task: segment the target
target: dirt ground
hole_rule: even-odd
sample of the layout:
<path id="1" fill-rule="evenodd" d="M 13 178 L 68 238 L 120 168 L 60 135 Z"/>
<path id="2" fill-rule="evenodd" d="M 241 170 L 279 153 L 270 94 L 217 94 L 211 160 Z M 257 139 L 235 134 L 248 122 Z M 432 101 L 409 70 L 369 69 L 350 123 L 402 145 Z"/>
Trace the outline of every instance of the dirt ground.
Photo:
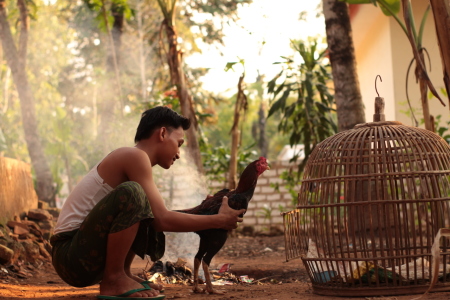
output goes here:
<path id="1" fill-rule="evenodd" d="M 226 291 L 224 295 L 193 294 L 190 286 L 178 284 L 165 284 L 165 291 L 166 299 L 218 300 L 233 299 L 265 299 L 276 300 L 297 299 L 306 300 L 327 299 L 331 300 L 346 299 L 345 297 L 322 296 L 313 293 L 307 274 L 300 260 L 285 262 L 284 241 L 283 236 L 276 236 L 268 237 L 264 236 L 246 237 L 230 237 L 225 246 L 214 259 L 212 264 L 231 263 L 231 272 L 237 276 L 246 275 L 255 280 L 252 284 L 244 283 L 217 287 Z M 8 300 L 27 299 L 63 299 L 68 300 L 95 299 L 98 292 L 98 285 L 85 288 L 76 288 L 69 286 L 62 281 L 53 270 L 49 262 L 34 272 L 32 277 L 14 280 L 0 279 L 0 299 Z M 366 299 L 403 300 L 416 298 L 421 295 L 401 295 L 403 296 L 379 297 L 355 297 L 350 299 Z M 442 292 L 425 295 L 420 299 L 450 299 L 450 292 Z M 133 264 L 133 272 L 138 274 L 148 266 L 145 260 L 137 259 Z"/>

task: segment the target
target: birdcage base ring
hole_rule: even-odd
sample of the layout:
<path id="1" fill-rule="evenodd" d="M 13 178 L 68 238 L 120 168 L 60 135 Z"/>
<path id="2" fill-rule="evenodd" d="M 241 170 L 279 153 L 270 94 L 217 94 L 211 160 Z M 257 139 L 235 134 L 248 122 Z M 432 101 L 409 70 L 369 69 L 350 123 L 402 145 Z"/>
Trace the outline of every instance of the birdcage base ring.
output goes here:
<path id="1" fill-rule="evenodd" d="M 383 296 L 390 296 L 412 294 L 419 294 L 427 292 L 430 287 L 431 278 L 418 278 L 415 272 L 416 278 L 408 281 L 403 277 L 386 269 L 383 271 L 381 265 L 386 265 L 387 261 L 380 261 L 378 267 L 372 268 L 370 273 L 363 269 L 353 271 L 350 276 L 360 276 L 357 278 L 352 278 L 340 275 L 338 269 L 334 270 L 331 268 L 328 269 L 324 268 L 319 269 L 319 266 L 323 266 L 327 264 L 336 266 L 345 262 L 343 261 L 301 257 L 302 262 L 310 278 L 312 284 L 313 292 L 320 295 L 331 296 L 356 297 Z M 437 292 L 450 291 L 450 272 L 447 276 L 441 277 L 439 281 L 432 287 L 432 292 Z M 370 265 L 371 259 L 365 259 L 366 262 L 361 265 Z M 379 270 L 374 272 L 372 270 Z"/>
<path id="2" fill-rule="evenodd" d="M 421 294 L 425 293 L 428 289 L 430 285 L 424 285 L 418 286 L 418 285 L 395 287 L 368 287 L 346 288 L 339 286 L 327 286 L 317 285 L 313 284 L 312 287 L 315 294 L 327 296 L 352 297 L 359 297 L 382 296 L 409 295 L 412 294 Z M 445 284 L 436 284 L 433 288 L 431 292 L 443 292 L 450 291 L 450 282 Z"/>

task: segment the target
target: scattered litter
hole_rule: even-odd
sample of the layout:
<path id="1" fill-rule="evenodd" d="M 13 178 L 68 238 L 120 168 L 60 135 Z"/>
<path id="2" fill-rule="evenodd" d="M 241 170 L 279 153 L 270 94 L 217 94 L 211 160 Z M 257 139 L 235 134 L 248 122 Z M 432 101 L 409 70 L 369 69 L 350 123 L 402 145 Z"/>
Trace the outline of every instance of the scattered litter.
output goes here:
<path id="1" fill-rule="evenodd" d="M 219 279 L 221 280 L 212 281 L 212 285 L 222 286 L 227 285 L 231 285 L 235 284 L 231 281 L 228 281 L 223 279 Z"/>
<path id="2" fill-rule="evenodd" d="M 377 276 L 379 281 L 380 282 L 388 282 L 403 280 L 399 275 L 391 271 L 380 266 L 376 266 L 372 261 L 367 262 L 361 261 L 356 269 L 353 270 L 352 277 L 355 280 L 359 280 L 364 283 L 373 283 L 377 282 Z"/>
<path id="3" fill-rule="evenodd" d="M 267 252 L 273 252 L 273 250 L 271 248 L 267 247 L 262 251 Z"/>
<path id="4" fill-rule="evenodd" d="M 242 282 L 247 283 L 251 283 L 255 280 L 253 278 L 249 278 L 248 275 L 244 275 L 240 276 L 241 283 Z"/>
<path id="5" fill-rule="evenodd" d="M 331 281 L 336 275 L 337 277 L 337 272 L 335 271 L 323 271 L 325 272 L 313 273 L 314 280 L 321 283 L 325 283 Z"/>
<path id="6" fill-rule="evenodd" d="M 384 267 L 377 265 L 372 261 L 346 262 L 334 262 L 336 261 L 327 262 L 319 260 L 317 264 L 310 264 L 313 274 L 314 282 L 325 283 L 333 281 L 370 283 L 383 282 L 403 281 L 424 279 L 431 280 L 430 269 L 430 263 L 426 258 L 420 257 L 415 260 L 403 265 L 392 267 Z M 308 246 L 307 258 L 327 258 L 323 250 L 317 247 L 315 242 L 310 239 Z M 445 264 L 441 262 L 435 264 L 436 268 L 436 276 L 440 278 L 444 276 L 444 273 L 449 274 L 450 264 Z M 351 274 L 346 277 L 338 274 L 347 274 L 344 269 L 344 263 L 346 268 L 351 270 Z"/>
<path id="7" fill-rule="evenodd" d="M 222 273 L 227 272 L 230 270 L 231 266 L 231 264 L 230 263 L 227 263 L 220 265 L 218 272 L 218 273 Z"/>
<path id="8" fill-rule="evenodd" d="M 155 273 L 147 280 L 153 282 L 154 281 L 159 277 L 160 273 Z"/>
<path id="9" fill-rule="evenodd" d="M 149 269 L 143 271 L 144 279 L 151 281 L 154 283 L 167 284 L 193 285 L 193 273 L 191 269 L 186 266 L 186 260 L 180 258 L 174 263 L 169 261 L 165 262 L 159 261 L 155 262 Z M 242 284 L 261 284 L 259 280 L 264 280 L 268 277 L 257 280 L 246 275 L 237 276 L 231 272 L 231 263 L 218 264 L 217 269 L 211 270 L 212 284 L 218 286 Z M 204 284 L 204 280 L 199 277 L 199 284 Z"/>
<path id="10" fill-rule="evenodd" d="M 187 285 L 192 283 L 192 270 L 186 266 L 187 262 L 181 258 L 177 258 L 179 259 L 175 262 L 166 261 L 165 265 L 162 261 L 157 261 L 147 270 L 143 270 L 143 275 L 144 279 L 148 280 L 155 283 L 166 284 L 178 284 Z"/>

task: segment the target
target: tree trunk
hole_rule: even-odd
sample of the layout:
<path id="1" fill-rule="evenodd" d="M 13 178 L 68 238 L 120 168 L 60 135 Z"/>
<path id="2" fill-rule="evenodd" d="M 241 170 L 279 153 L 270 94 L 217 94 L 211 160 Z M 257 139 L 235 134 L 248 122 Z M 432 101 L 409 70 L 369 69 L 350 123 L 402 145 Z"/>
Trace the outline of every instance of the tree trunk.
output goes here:
<path id="1" fill-rule="evenodd" d="M 264 103 L 262 97 L 261 100 L 258 113 L 258 129 L 259 134 L 258 147 L 259 147 L 261 156 L 267 157 L 268 155 L 268 144 L 265 132 L 266 124 L 266 112 Z"/>
<path id="2" fill-rule="evenodd" d="M 229 165 L 228 182 L 228 189 L 235 189 L 237 185 L 237 162 L 238 150 L 240 146 L 240 142 L 241 134 L 239 129 L 241 113 L 246 110 L 247 106 L 247 98 L 244 93 L 243 82 L 245 74 L 240 76 L 238 83 L 238 92 L 236 98 L 233 125 L 231 129 L 231 135 L 232 137 L 231 142 L 230 161 Z"/>
<path id="3" fill-rule="evenodd" d="M 192 125 L 186 132 L 188 144 L 187 142 L 188 153 L 192 158 L 199 172 L 204 173 L 200 150 L 197 135 L 197 120 L 195 115 L 195 111 L 193 107 L 191 95 L 190 95 L 186 84 L 185 75 L 183 70 L 182 51 L 178 49 L 177 36 L 174 26 L 169 26 L 169 20 L 164 20 L 163 26 L 165 27 L 167 39 L 168 39 L 169 49 L 167 56 L 172 84 L 174 84 L 177 88 L 177 92 L 179 99 L 182 114 L 191 120 Z"/>
<path id="4" fill-rule="evenodd" d="M 258 113 L 258 117 L 256 133 L 254 135 L 255 137 L 258 136 L 257 142 L 260 153 L 261 156 L 266 157 L 268 156 L 268 142 L 266 136 L 266 107 L 264 99 L 264 89 L 259 88 L 259 84 L 263 85 L 263 76 L 260 75 L 258 70 L 258 75 L 256 79 L 255 83 L 257 83 L 257 89 L 258 95 L 260 99 L 260 103 Z"/>
<path id="5" fill-rule="evenodd" d="M 357 124 L 365 122 L 364 108 L 359 88 L 359 84 L 357 75 L 351 27 L 347 4 L 338 0 L 323 0 L 323 8 L 325 19 L 329 55 L 330 59 L 335 90 L 335 97 L 337 109 L 338 123 L 338 131 L 342 131 L 351 129 Z M 367 228 L 363 221 L 365 217 L 371 216 L 371 211 L 357 206 L 348 206 L 349 219 L 353 222 L 349 222 L 348 227 L 349 232 L 359 233 L 363 233 Z M 369 183 L 364 181 L 356 181 L 358 189 L 355 195 L 346 195 L 346 199 L 354 199 L 354 201 L 362 201 L 365 199 L 372 199 L 373 183 Z M 358 155 L 362 158 L 362 173 L 368 173 L 367 164 L 364 160 L 366 156 L 367 147 L 363 147 Z"/>
<path id="6" fill-rule="evenodd" d="M 231 142 L 230 157 L 228 173 L 228 189 L 235 189 L 237 185 L 237 157 L 239 145 L 240 132 L 239 128 L 233 128 L 231 132 Z M 236 113 L 235 116 L 236 118 Z"/>
<path id="7" fill-rule="evenodd" d="M 338 124 L 338 131 L 342 131 L 351 129 L 357 124 L 365 122 L 364 106 L 362 100 L 359 87 L 359 83 L 356 71 L 356 66 L 351 27 L 347 4 L 338 0 L 323 0 L 323 10 L 325 19 L 329 56 L 331 64 L 335 91 L 335 99 L 337 108 Z"/>
<path id="8" fill-rule="evenodd" d="M 45 156 L 38 132 L 38 129 L 35 108 L 35 100 L 27 79 L 25 68 L 25 60 L 28 30 L 28 15 L 25 0 L 19 0 L 18 5 L 21 16 L 21 29 L 19 43 L 21 48 L 17 51 L 10 28 L 5 9 L 6 4 L 4 0 L 0 0 L 0 36 L 5 57 L 12 74 L 13 80 L 16 86 L 20 100 L 22 119 L 27 146 L 33 167 L 36 174 L 36 191 L 39 199 L 49 203 L 54 206 L 54 198 L 55 196 L 52 175 Z"/>
<path id="9" fill-rule="evenodd" d="M 430 0 L 431 7 L 433 12 L 436 31 L 437 36 L 438 40 L 442 63 L 444 77 L 443 78 L 445 85 L 450 105 L 450 5 L 449 1 L 437 0 Z"/>
<path id="10" fill-rule="evenodd" d="M 419 83 L 420 93 L 420 97 L 422 106 L 422 110 L 424 119 L 425 129 L 434 132 L 434 122 L 431 121 L 434 119 L 430 114 L 429 104 L 428 97 L 428 85 L 425 78 L 425 74 L 423 72 L 421 68 L 416 60 L 416 64 L 415 73 L 416 79 Z M 419 55 L 422 62 L 425 62 L 424 57 L 423 49 L 419 49 Z"/>

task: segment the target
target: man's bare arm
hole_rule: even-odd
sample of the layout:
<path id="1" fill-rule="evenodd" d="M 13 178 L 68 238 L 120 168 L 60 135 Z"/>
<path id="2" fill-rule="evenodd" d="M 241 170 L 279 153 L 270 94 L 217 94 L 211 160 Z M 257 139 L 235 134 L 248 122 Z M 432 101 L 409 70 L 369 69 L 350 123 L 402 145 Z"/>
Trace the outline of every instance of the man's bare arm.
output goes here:
<path id="1" fill-rule="evenodd" d="M 242 218 L 238 217 L 246 210 L 238 210 L 231 209 L 228 205 L 228 201 L 224 201 L 218 215 L 194 215 L 181 213 L 173 211 L 167 209 L 153 179 L 151 162 L 145 152 L 138 149 L 134 149 L 127 153 L 127 158 L 123 161 L 123 168 L 128 180 L 136 182 L 140 184 L 144 190 L 149 200 L 152 211 L 155 217 L 153 225 L 157 231 L 189 232 L 213 228 L 233 229 L 237 227 L 237 222 L 242 222 Z"/>

